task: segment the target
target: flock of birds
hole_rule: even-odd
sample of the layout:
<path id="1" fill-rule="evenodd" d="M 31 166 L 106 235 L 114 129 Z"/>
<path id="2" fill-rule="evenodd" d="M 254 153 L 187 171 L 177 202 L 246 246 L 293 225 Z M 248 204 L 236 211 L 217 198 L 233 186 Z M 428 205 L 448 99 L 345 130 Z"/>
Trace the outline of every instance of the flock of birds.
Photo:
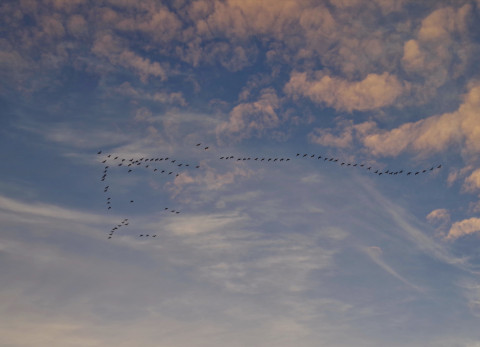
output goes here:
<path id="1" fill-rule="evenodd" d="M 176 170 L 199 169 L 201 165 L 192 165 L 189 163 L 185 163 L 173 158 L 167 157 L 146 158 L 146 157 L 136 158 L 121 158 L 117 155 L 109 154 L 100 162 L 106 165 L 100 180 L 103 182 L 107 179 L 109 171 L 114 167 L 122 167 L 126 169 L 127 173 L 131 173 L 138 169 L 148 169 L 157 174 L 163 175 L 168 178 L 174 178 L 179 176 L 183 171 Z M 315 154 L 298 153 L 292 159 L 288 157 L 238 157 L 231 155 L 226 155 L 219 157 L 219 160 L 239 161 L 247 161 L 263 163 L 284 163 L 293 161 L 293 159 L 314 159 L 329 163 L 336 164 L 342 167 L 352 167 L 364 169 L 369 172 L 378 176 L 385 175 L 390 175 L 394 176 L 398 175 L 415 176 L 427 173 L 442 168 L 441 164 L 432 166 L 428 168 L 420 170 L 393 170 L 389 169 L 385 170 L 377 169 L 363 163 L 353 163 L 341 160 L 337 158 L 324 156 Z M 129 225 L 128 219 L 125 219 L 111 229 L 108 235 L 108 239 L 112 239 L 114 233 L 121 228 Z M 112 210 L 112 197 L 106 196 L 106 206 L 107 210 Z M 165 206 L 164 211 L 177 215 L 181 212 Z M 157 237 L 157 234 L 139 234 L 138 237 L 144 238 Z M 194 146 L 206 151 L 209 150 L 209 146 L 203 146 L 200 142 Z M 107 184 L 104 188 L 104 193 L 108 194 L 110 186 Z M 167 164 L 171 167 L 158 168 L 159 164 Z M 103 151 L 99 150 L 96 155 L 101 155 Z M 129 200 L 130 205 L 134 203 L 134 200 Z"/>

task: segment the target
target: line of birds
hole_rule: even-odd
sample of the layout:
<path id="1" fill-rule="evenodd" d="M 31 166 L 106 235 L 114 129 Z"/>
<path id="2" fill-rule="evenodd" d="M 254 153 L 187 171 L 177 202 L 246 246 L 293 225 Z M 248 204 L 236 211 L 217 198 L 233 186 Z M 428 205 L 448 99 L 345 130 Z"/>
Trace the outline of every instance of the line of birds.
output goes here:
<path id="1" fill-rule="evenodd" d="M 441 164 L 433 166 L 428 169 L 408 171 L 403 169 L 394 171 L 389 169 L 384 171 L 380 169 L 376 169 L 369 166 L 365 164 L 359 163 L 351 163 L 343 161 L 340 161 L 340 159 L 332 157 L 326 157 L 321 155 L 311 154 L 303 154 L 297 153 L 295 158 L 315 158 L 318 160 L 322 159 L 325 162 L 330 162 L 337 163 L 341 166 L 350 167 L 348 166 L 355 167 L 364 168 L 370 172 L 376 174 L 380 176 L 385 174 L 392 175 L 397 175 L 405 173 L 407 176 L 412 175 L 417 175 L 431 171 L 435 169 L 439 169 L 443 166 Z M 228 156 L 222 156 L 218 158 L 221 160 L 227 160 L 246 161 L 269 162 L 287 162 L 291 160 L 290 158 L 276 157 L 243 157 L 237 158 L 232 155 Z"/>
<path id="2" fill-rule="evenodd" d="M 168 157 L 147 158 L 143 157 L 137 159 L 133 158 L 129 159 L 123 158 L 109 153 L 103 160 L 102 163 L 116 164 L 118 159 L 117 167 L 124 167 L 128 169 L 128 173 L 133 172 L 136 167 L 147 169 L 169 176 L 177 177 L 182 173 L 159 168 L 155 165 L 160 164 L 171 164 L 183 169 L 192 168 L 199 169 L 201 165 L 191 165 L 188 163 L 181 163 L 176 159 Z M 343 167 L 355 167 L 362 168 L 374 174 L 380 175 L 399 175 L 404 174 L 407 176 L 414 176 L 427 173 L 442 167 L 441 164 L 432 166 L 429 168 L 421 170 L 408 170 L 402 169 L 394 171 L 389 169 L 385 170 L 377 169 L 362 163 L 352 163 L 335 158 L 315 154 L 297 153 L 295 159 L 307 158 L 321 160 L 324 162 L 335 163 Z M 245 161 L 252 161 L 270 163 L 290 162 L 293 160 L 288 157 L 236 157 L 232 155 L 218 157 L 220 160 Z M 112 238 L 115 231 L 124 226 L 128 225 L 128 219 L 124 219 L 123 221 L 112 229 L 109 234 L 108 239 Z M 104 182 L 107 177 L 110 166 L 106 165 L 100 180 Z M 111 197 L 107 197 L 106 202 L 107 210 L 111 210 Z M 155 238 L 158 234 L 139 234 L 139 237 L 150 237 Z M 181 212 L 165 207 L 163 211 L 168 211 L 174 214 L 178 214 Z M 211 148 L 198 143 L 194 146 L 205 150 Z M 104 186 L 104 193 L 108 192 L 110 185 Z M 134 204 L 134 199 L 129 201 Z M 101 150 L 96 154 L 102 154 Z"/>
<path id="3" fill-rule="evenodd" d="M 121 223 L 112 228 L 109 234 L 108 235 L 108 239 L 112 239 L 113 236 L 116 231 L 120 228 L 124 226 L 128 226 L 129 225 L 127 217 L 126 219 L 122 220 Z"/>

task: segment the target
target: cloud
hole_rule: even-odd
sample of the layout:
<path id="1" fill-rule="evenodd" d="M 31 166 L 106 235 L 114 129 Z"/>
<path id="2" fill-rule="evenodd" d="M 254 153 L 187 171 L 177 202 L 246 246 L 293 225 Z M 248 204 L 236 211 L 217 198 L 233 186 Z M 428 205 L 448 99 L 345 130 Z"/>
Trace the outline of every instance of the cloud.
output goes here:
<path id="1" fill-rule="evenodd" d="M 293 98 L 306 97 L 317 103 L 324 104 L 337 110 L 351 112 L 356 110 L 363 111 L 376 109 L 392 105 L 395 101 L 404 91 L 404 87 L 397 77 L 386 72 L 382 74 L 368 74 L 362 81 L 349 81 L 345 79 L 330 76 L 319 70 L 314 77 L 309 76 L 304 72 L 293 72 L 290 77 L 289 81 L 284 88 L 285 93 Z"/>
<path id="2" fill-rule="evenodd" d="M 165 104 L 169 104 L 183 106 L 188 106 L 184 96 L 182 92 L 175 92 L 161 91 L 149 92 L 149 89 L 138 88 L 134 88 L 131 83 L 125 82 L 117 87 L 112 88 L 113 92 L 112 95 L 116 93 L 125 96 L 129 97 L 136 100 L 150 100 L 158 103 L 162 105 Z"/>
<path id="3" fill-rule="evenodd" d="M 470 35 L 470 23 L 472 23 L 472 7 L 469 3 L 457 8 L 445 7 L 435 10 L 423 19 L 417 33 L 416 37 L 406 41 L 403 47 L 403 55 L 401 62 L 404 69 L 412 78 L 420 77 L 423 81 L 415 86 L 412 96 L 422 102 L 426 101 L 435 93 L 436 89 L 452 80 L 462 76 L 473 62 L 475 54 L 476 46 Z"/>
<path id="4" fill-rule="evenodd" d="M 463 99 L 463 102 L 456 111 L 428 117 L 415 122 L 408 122 L 403 124 L 397 128 L 390 130 L 381 130 L 377 128 L 370 122 L 364 132 L 360 134 L 361 140 L 374 156 L 396 156 L 405 151 L 410 151 L 418 153 L 422 155 L 428 155 L 444 151 L 451 145 L 459 145 L 462 150 L 462 154 L 468 156 L 480 152 L 480 119 L 477 115 L 480 107 L 480 86 L 476 84 L 472 84 Z"/>
<path id="5" fill-rule="evenodd" d="M 340 122 L 337 127 L 341 129 L 338 136 L 332 134 L 332 129 L 326 128 L 328 129 L 318 128 L 314 129 L 314 131 L 309 134 L 309 139 L 314 143 L 319 144 L 323 146 L 330 146 L 340 148 L 347 148 L 352 146 L 353 142 L 353 129 L 352 122 Z"/>
<path id="6" fill-rule="evenodd" d="M 145 82 L 151 77 L 159 77 L 162 81 L 167 79 L 167 73 L 165 68 L 158 62 L 152 62 L 149 58 L 145 58 L 122 46 L 121 41 L 110 34 L 103 34 L 95 40 L 91 51 L 98 56 L 106 58 L 114 65 L 131 69 L 139 75 L 141 80 Z"/>
<path id="7" fill-rule="evenodd" d="M 458 222 L 453 223 L 446 237 L 447 240 L 454 240 L 460 237 L 471 234 L 475 233 L 480 232 L 480 218 L 473 217 L 473 218 L 466 219 Z"/>
<path id="8" fill-rule="evenodd" d="M 251 102 L 247 102 L 241 103 L 233 108 L 229 116 L 229 120 L 218 125 L 216 131 L 219 136 L 226 135 L 240 140 L 249 137 L 253 134 L 259 135 L 265 133 L 265 131 L 270 130 L 277 127 L 281 124 L 282 120 L 277 113 L 281 103 L 281 101 L 273 88 L 264 88 L 260 93 L 258 100 Z"/>
<path id="9" fill-rule="evenodd" d="M 431 211 L 426 217 L 426 218 L 428 222 L 436 227 L 436 236 L 441 237 L 443 237 L 442 238 L 446 236 L 446 232 L 449 228 L 451 219 L 450 218 L 450 213 L 445 209 L 438 209 Z"/>
<path id="10" fill-rule="evenodd" d="M 72 35 L 76 37 L 80 37 L 85 36 L 88 31 L 88 26 L 86 21 L 82 15 L 77 14 L 70 17 L 67 24 L 68 32 Z"/>
<path id="11" fill-rule="evenodd" d="M 480 190 L 480 169 L 476 169 L 465 179 L 463 189 L 464 187 L 465 191 L 470 192 L 472 193 L 477 191 Z"/>
<path id="12" fill-rule="evenodd" d="M 417 290 L 415 291 L 423 292 L 426 290 L 422 288 L 409 281 L 402 276 L 383 260 L 382 257 L 383 252 L 381 248 L 376 246 L 368 247 L 362 248 L 362 250 L 365 254 L 369 256 L 369 258 L 384 270 L 388 273 L 396 278 L 411 288 Z"/>

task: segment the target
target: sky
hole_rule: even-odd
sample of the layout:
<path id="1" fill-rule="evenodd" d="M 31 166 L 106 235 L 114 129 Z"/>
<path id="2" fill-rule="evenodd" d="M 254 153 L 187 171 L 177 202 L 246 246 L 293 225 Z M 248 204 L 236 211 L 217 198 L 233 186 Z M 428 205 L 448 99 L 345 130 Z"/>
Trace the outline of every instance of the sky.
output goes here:
<path id="1" fill-rule="evenodd" d="M 144 0 L 5 0 L 0 8 L 0 346 L 33 346 L 92 347 L 109 346 L 223 346 L 394 346 L 480 347 L 480 66 L 480 1 L 346 0 L 176 0 L 164 1 Z"/>

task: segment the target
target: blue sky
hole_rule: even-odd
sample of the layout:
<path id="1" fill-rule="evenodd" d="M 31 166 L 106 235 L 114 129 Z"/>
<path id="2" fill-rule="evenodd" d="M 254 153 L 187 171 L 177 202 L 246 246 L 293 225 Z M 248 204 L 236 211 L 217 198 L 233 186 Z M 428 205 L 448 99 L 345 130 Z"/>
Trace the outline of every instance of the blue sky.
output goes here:
<path id="1" fill-rule="evenodd" d="M 478 61 L 480 50 L 480 1 L 288 1 L 149 1 L 24 0 L 3 2 L 0 8 L 2 31 L 0 42 L 0 166 L 0 342 L 9 346 L 480 346 L 480 199 L 480 89 Z"/>

